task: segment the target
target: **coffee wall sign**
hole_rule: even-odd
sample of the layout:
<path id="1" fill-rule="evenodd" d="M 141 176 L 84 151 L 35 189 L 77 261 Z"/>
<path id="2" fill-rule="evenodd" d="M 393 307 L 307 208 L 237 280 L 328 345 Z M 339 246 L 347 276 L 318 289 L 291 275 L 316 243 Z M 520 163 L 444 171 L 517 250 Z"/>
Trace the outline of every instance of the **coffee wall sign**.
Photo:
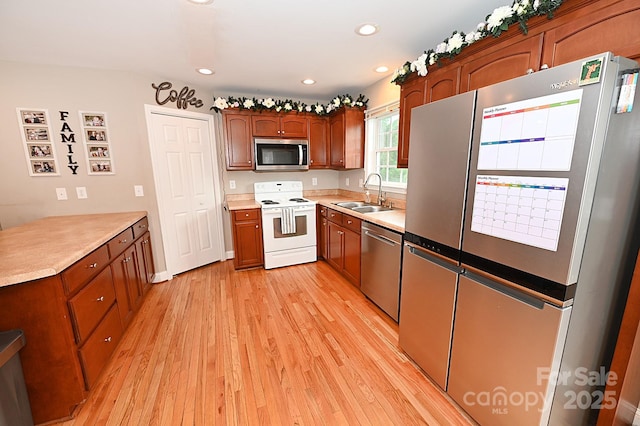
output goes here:
<path id="1" fill-rule="evenodd" d="M 203 105 L 203 101 L 195 97 L 195 90 L 185 86 L 179 91 L 172 88 L 174 86 L 169 82 L 163 82 L 157 85 L 153 82 L 151 86 L 156 90 L 155 98 L 158 105 L 164 105 L 170 102 L 175 102 L 177 107 L 180 109 L 186 109 L 190 105 L 199 108 Z"/>

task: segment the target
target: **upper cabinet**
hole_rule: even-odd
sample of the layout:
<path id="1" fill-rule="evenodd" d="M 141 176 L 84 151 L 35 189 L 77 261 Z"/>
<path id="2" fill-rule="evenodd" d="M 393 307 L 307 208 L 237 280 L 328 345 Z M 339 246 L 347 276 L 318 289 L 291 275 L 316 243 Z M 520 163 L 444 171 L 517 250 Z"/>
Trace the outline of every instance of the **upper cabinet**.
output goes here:
<path id="1" fill-rule="evenodd" d="M 254 167 L 253 152 L 253 143 L 251 131 L 251 116 L 249 112 L 233 111 L 225 111 L 223 114 L 224 127 L 225 131 L 227 170 L 252 170 Z"/>
<path id="2" fill-rule="evenodd" d="M 342 108 L 330 115 L 329 122 L 330 160 L 330 168 L 341 169 L 355 169 L 364 167 L 364 111 L 359 108 Z"/>
<path id="3" fill-rule="evenodd" d="M 309 119 L 309 162 L 310 168 L 329 168 L 329 120 L 325 117 L 314 117 Z"/>
<path id="4" fill-rule="evenodd" d="M 407 167 L 409 153 L 411 110 L 420 105 L 524 75 L 529 71 L 538 72 L 543 64 L 552 67 L 607 51 L 639 61 L 640 57 L 640 31 L 636 23 L 640 21 L 640 5 L 637 0 L 603 1 L 566 0 L 555 13 L 555 18 L 550 20 L 543 16 L 534 18 L 528 22 L 529 34 L 524 36 L 515 25 L 499 38 L 488 37 L 476 43 L 452 60 L 445 60 L 442 67 L 431 66 L 426 77 L 412 76 L 401 86 L 400 101 L 398 167 Z"/>
<path id="5" fill-rule="evenodd" d="M 308 118 L 304 116 L 293 113 L 282 114 L 274 113 L 258 113 L 251 116 L 252 124 L 252 132 L 254 137 L 270 137 L 293 138 L 306 138 L 308 135 Z"/>

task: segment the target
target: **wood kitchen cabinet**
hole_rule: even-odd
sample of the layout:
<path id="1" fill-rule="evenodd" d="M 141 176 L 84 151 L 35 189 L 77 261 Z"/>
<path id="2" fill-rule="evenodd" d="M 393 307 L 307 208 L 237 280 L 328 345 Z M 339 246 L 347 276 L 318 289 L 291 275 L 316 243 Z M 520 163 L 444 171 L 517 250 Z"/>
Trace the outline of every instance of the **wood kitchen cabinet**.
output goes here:
<path id="1" fill-rule="evenodd" d="M 328 168 L 330 165 L 329 160 L 330 156 L 329 147 L 329 120 L 325 117 L 314 117 L 309 119 L 309 165 L 311 169 L 320 168 Z"/>
<path id="2" fill-rule="evenodd" d="M 262 266 L 264 261 L 261 215 L 261 209 L 244 209 L 232 211 L 232 223 L 234 250 L 234 265 L 235 269 L 239 269 Z"/>
<path id="3" fill-rule="evenodd" d="M 317 219 L 318 217 L 317 226 L 317 254 L 318 258 L 327 259 L 328 257 L 328 249 L 327 245 L 328 241 L 328 221 L 327 216 L 328 212 L 328 208 L 321 205 L 317 203 Z"/>
<path id="4" fill-rule="evenodd" d="M 359 108 L 354 108 L 344 107 L 335 112 L 330 115 L 329 122 L 330 158 L 330 162 L 331 168 L 340 169 L 347 169 L 362 168 L 364 165 L 364 111 Z"/>
<path id="5" fill-rule="evenodd" d="M 418 76 L 407 82 L 401 86 L 401 90 L 399 108 L 399 134 L 398 151 L 397 168 L 408 168 L 410 129 L 410 123 L 411 111 L 413 108 L 424 104 L 425 86 L 425 78 Z"/>
<path id="6" fill-rule="evenodd" d="M 360 232 L 361 220 L 352 216 L 328 209 L 327 225 L 328 229 L 326 234 L 327 240 L 327 262 L 349 280 L 355 286 L 360 287 L 361 245 Z"/>
<path id="7" fill-rule="evenodd" d="M 122 325 L 126 327 L 130 322 L 141 301 L 142 294 L 140 288 L 141 286 L 138 274 L 138 258 L 135 246 L 130 246 L 112 262 L 111 266 L 113 277 L 113 282 L 118 300 L 118 311 Z"/>
<path id="8" fill-rule="evenodd" d="M 302 115 L 295 113 L 260 113 L 251 115 L 252 133 L 253 137 L 269 137 L 292 138 L 307 138 L 308 132 L 308 118 Z"/>
<path id="9" fill-rule="evenodd" d="M 223 111 L 223 118 L 225 133 L 225 139 L 227 170 L 253 170 L 254 166 L 254 150 L 251 129 L 251 113 L 243 111 Z"/>

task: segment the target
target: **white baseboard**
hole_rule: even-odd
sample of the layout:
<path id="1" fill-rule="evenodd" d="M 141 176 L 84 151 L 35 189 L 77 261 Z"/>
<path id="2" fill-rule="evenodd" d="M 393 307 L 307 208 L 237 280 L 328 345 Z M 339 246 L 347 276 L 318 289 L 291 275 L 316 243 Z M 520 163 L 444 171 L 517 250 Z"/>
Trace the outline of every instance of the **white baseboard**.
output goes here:
<path id="1" fill-rule="evenodd" d="M 157 283 L 166 281 L 170 280 L 174 277 L 171 275 L 166 271 L 162 271 L 160 272 L 156 272 L 153 277 L 152 282 L 153 283 Z"/>
<path id="2" fill-rule="evenodd" d="M 232 249 L 231 251 L 227 251 L 226 254 L 226 258 L 227 260 L 232 259 L 235 257 L 234 251 Z"/>
<path id="3" fill-rule="evenodd" d="M 632 425 L 635 426 L 640 426 L 640 408 L 639 406 L 636 410 L 635 416 Z"/>

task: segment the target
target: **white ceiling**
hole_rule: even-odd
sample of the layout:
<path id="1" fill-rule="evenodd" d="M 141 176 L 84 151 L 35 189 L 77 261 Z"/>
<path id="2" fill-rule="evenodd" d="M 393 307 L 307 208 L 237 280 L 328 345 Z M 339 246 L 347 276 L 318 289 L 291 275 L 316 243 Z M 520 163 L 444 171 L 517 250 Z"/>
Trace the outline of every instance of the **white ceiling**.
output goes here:
<path id="1" fill-rule="evenodd" d="M 211 89 L 217 94 L 271 96 L 282 98 L 327 100 L 338 94 L 359 94 L 362 89 L 383 78 L 391 78 L 391 72 L 408 60 L 413 60 L 451 35 L 454 30 L 469 32 L 497 7 L 511 4 L 505 0 L 402 0 L 397 2 L 385 0 L 216 0 L 210 5 L 196 5 L 180 0 L 2 0 L 0 4 L 0 60 L 133 71 L 158 75 L 170 81 L 177 80 Z M 367 22 L 377 23 L 381 30 L 376 36 L 364 37 L 354 34 L 355 26 Z M 208 67 L 216 70 L 213 76 L 200 76 L 194 69 L 198 67 Z M 378 65 L 387 65 L 391 71 L 384 76 L 373 71 Z M 306 87 L 299 82 L 305 78 L 314 78 L 318 84 Z"/>

